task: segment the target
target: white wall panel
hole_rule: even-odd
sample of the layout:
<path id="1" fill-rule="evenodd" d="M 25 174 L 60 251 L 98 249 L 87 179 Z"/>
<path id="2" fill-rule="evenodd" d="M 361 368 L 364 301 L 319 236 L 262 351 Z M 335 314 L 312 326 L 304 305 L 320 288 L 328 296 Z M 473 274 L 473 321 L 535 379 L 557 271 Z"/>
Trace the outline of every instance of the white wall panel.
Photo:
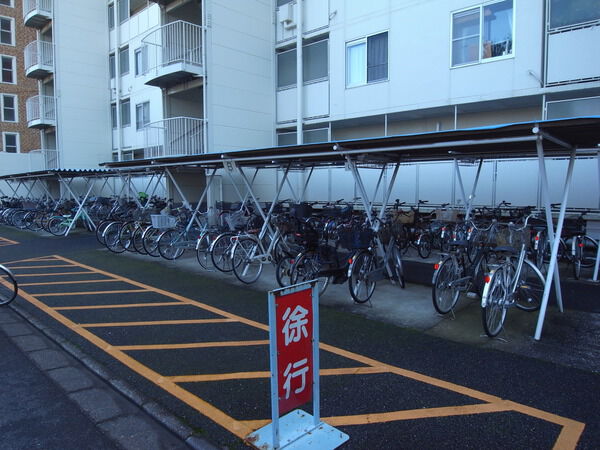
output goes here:
<path id="1" fill-rule="evenodd" d="M 552 83 L 596 77 L 600 77 L 600 26 L 587 28 L 555 34 L 549 35 L 548 46 L 548 63 L 547 82 Z"/>

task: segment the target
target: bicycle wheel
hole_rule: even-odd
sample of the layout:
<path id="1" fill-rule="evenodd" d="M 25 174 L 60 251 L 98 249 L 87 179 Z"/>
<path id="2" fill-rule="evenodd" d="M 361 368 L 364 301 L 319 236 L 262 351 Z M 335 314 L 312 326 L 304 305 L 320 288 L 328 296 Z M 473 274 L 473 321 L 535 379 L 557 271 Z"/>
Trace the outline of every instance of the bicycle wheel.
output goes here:
<path id="1" fill-rule="evenodd" d="M 125 251 L 125 248 L 121 244 L 119 237 L 121 222 L 113 222 L 105 228 L 103 233 L 103 237 L 106 247 L 111 251 L 115 253 L 121 253 Z"/>
<path id="2" fill-rule="evenodd" d="M 208 232 L 206 233 L 199 238 L 196 247 L 196 254 L 198 262 L 201 267 L 206 270 L 210 270 L 212 267 L 212 262 L 210 253 L 211 237 Z"/>
<path id="3" fill-rule="evenodd" d="M 322 269 L 323 264 L 320 262 L 319 255 L 314 253 L 306 253 L 299 256 L 296 260 L 291 269 L 290 282 L 291 284 L 295 284 L 316 279 L 320 296 L 324 294 L 330 282 L 330 276 L 318 276 Z"/>
<path id="4" fill-rule="evenodd" d="M 159 236 L 157 243 L 159 255 L 168 260 L 174 260 L 178 258 L 183 254 L 184 250 L 182 243 L 184 240 L 184 232 L 172 229 L 164 232 Z"/>
<path id="5" fill-rule="evenodd" d="M 510 281 L 512 277 L 506 271 L 506 266 L 501 266 L 492 273 L 491 277 L 484 290 L 483 298 L 486 304 L 482 309 L 482 319 L 484 330 L 489 337 L 494 337 L 498 335 L 502 329 L 506 316 L 510 292 Z"/>
<path id="6" fill-rule="evenodd" d="M 18 285 L 16 280 L 14 276 L 10 270 L 1 265 L 0 266 L 0 306 L 6 305 L 15 299 L 17 295 L 18 291 Z"/>
<path id="7" fill-rule="evenodd" d="M 134 250 L 143 255 L 147 253 L 143 245 L 143 235 L 146 229 L 150 225 L 138 225 L 135 229 L 132 239 L 132 245 L 134 248 Z"/>
<path id="8" fill-rule="evenodd" d="M 579 240 L 578 245 L 581 250 L 581 266 L 585 268 L 589 268 L 594 266 L 598 248 L 598 243 L 593 239 L 588 236 L 584 236 Z"/>
<path id="9" fill-rule="evenodd" d="M 388 262 L 392 272 L 392 280 L 396 283 L 398 283 L 399 287 L 403 289 L 405 288 L 405 280 L 403 270 L 403 266 L 402 262 L 401 251 L 397 244 L 396 244 L 391 247 L 390 251 L 391 253 L 389 257 Z"/>
<path id="10" fill-rule="evenodd" d="M 210 253 L 211 251 L 211 260 L 215 268 L 222 272 L 230 272 L 233 270 L 231 262 L 231 257 L 232 239 L 235 235 L 232 233 L 223 233 L 215 239 L 211 246 Z"/>
<path id="11" fill-rule="evenodd" d="M 161 230 L 150 226 L 144 232 L 142 236 L 142 241 L 145 252 L 149 255 L 153 257 L 159 257 L 160 255 L 158 250 L 158 246 L 157 242 L 159 237 L 161 233 Z"/>
<path id="12" fill-rule="evenodd" d="M 105 242 L 103 233 L 107 226 L 113 222 L 113 220 L 105 220 L 101 222 L 100 222 L 96 229 L 95 233 L 97 241 L 103 245 L 105 245 Z"/>
<path id="13" fill-rule="evenodd" d="M 276 267 L 276 278 L 277 282 L 280 287 L 285 287 L 291 285 L 291 274 L 293 266 L 297 258 L 289 256 L 285 256 L 287 257 L 282 257 Z"/>
<path id="14" fill-rule="evenodd" d="M 460 277 L 461 270 L 456 260 L 450 256 L 446 256 L 438 265 L 433 277 L 432 284 L 432 299 L 434 308 L 438 313 L 443 315 L 449 313 L 455 306 L 460 295 L 460 291 L 452 286 L 452 282 Z"/>
<path id="15" fill-rule="evenodd" d="M 531 312 L 539 309 L 541 305 L 545 284 L 545 280 L 539 269 L 529 260 L 524 260 L 519 279 L 515 292 L 515 303 L 518 308 L 522 310 Z M 518 257 L 511 257 L 510 260 L 514 269 L 517 269 Z"/>
<path id="16" fill-rule="evenodd" d="M 119 239 L 121 244 L 126 250 L 131 252 L 136 251 L 132 243 L 133 236 L 136 226 L 135 222 L 129 221 L 123 224 L 120 229 L 119 234 Z"/>
<path id="17" fill-rule="evenodd" d="M 349 269 L 349 278 L 348 282 L 351 295 L 355 302 L 360 303 L 365 303 L 371 298 L 376 286 L 376 282 L 369 279 L 369 275 L 375 268 L 375 260 L 374 255 L 367 251 L 361 251 L 355 256 Z"/>
<path id="18" fill-rule="evenodd" d="M 431 242 L 431 238 L 427 235 L 422 235 L 418 244 L 418 253 L 421 258 L 425 259 L 429 257 L 431 253 L 432 244 Z"/>
<path id="19" fill-rule="evenodd" d="M 61 216 L 56 216 L 49 220 L 48 229 L 51 234 L 58 236 L 62 236 L 67 232 L 68 226 L 65 218 Z"/>
<path id="20" fill-rule="evenodd" d="M 248 237 L 240 237 L 236 242 L 232 250 L 232 259 L 233 271 L 236 277 L 243 283 L 250 284 L 256 281 L 261 276 L 263 265 L 260 259 L 255 256 L 261 253 L 261 251 L 259 244 L 255 239 Z"/>

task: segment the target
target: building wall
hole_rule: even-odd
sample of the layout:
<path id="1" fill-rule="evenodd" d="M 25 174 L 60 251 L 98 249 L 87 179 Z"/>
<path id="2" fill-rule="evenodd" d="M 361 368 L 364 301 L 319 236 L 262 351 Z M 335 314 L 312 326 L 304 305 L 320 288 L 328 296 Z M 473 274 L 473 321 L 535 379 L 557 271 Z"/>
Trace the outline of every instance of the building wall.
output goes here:
<path id="1" fill-rule="evenodd" d="M 210 25 L 207 34 L 207 103 L 208 101 L 209 151 L 215 151 L 248 148 L 265 147 L 273 144 L 274 108 L 273 25 L 273 3 L 269 0 L 205 0 Z"/>
<path id="2" fill-rule="evenodd" d="M 102 2 L 83 2 L 76 0 L 54 1 L 53 37 L 55 46 L 55 67 L 54 88 L 57 99 L 57 144 L 61 154 L 61 165 L 65 168 L 95 168 L 100 163 L 111 159 L 110 121 L 110 103 L 108 61 L 108 27 L 106 5 Z"/>
<path id="3" fill-rule="evenodd" d="M 13 18 L 15 46 L 0 44 L 0 54 L 3 55 L 16 57 L 16 84 L 0 83 L 0 94 L 12 94 L 17 95 L 17 122 L 10 122 L 0 121 L 0 174 L 11 173 L 22 170 L 31 170 L 32 164 L 34 168 L 40 156 L 26 155 L 29 151 L 41 149 L 39 131 L 27 128 L 26 99 L 37 94 L 37 80 L 25 77 L 24 49 L 28 44 L 36 39 L 36 34 L 34 30 L 25 26 L 23 20 L 21 2 L 15 0 L 14 7 L 0 6 L 0 16 Z M 19 133 L 19 154 L 7 154 L 3 147 L 2 132 Z"/>

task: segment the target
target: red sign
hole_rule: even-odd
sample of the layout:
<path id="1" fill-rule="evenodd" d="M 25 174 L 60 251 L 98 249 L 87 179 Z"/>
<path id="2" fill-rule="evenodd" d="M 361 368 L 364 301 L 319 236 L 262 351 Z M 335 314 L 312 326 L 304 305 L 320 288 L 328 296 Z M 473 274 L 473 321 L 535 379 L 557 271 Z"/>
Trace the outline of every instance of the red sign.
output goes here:
<path id="1" fill-rule="evenodd" d="M 285 295 L 277 295 L 275 299 L 276 309 L 278 398 L 279 402 L 279 414 L 283 414 L 311 400 L 313 387 L 313 324 L 312 289 L 306 289 Z"/>

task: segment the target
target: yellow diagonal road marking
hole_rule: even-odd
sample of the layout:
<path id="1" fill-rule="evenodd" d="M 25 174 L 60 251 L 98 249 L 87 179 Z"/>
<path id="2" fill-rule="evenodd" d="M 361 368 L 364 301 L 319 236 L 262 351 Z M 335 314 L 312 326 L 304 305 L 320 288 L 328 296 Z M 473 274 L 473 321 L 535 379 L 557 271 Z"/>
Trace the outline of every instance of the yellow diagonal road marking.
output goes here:
<path id="1" fill-rule="evenodd" d="M 226 347 L 241 347 L 246 346 L 269 345 L 269 340 L 256 340 L 254 341 L 234 341 L 212 342 L 183 343 L 177 344 L 166 344 L 144 345 L 133 345 L 117 346 L 116 348 L 124 351 L 139 350 L 161 350 L 180 349 L 203 348 Z"/>
<path id="2" fill-rule="evenodd" d="M 78 325 L 85 328 L 104 327 L 123 327 L 146 326 L 175 325 L 197 324 L 228 323 L 235 322 L 235 320 L 226 318 L 227 319 L 200 319 L 178 320 L 150 321 L 119 322 L 94 323 L 80 324 Z"/>
<path id="3" fill-rule="evenodd" d="M 131 293 L 152 292 L 152 290 L 144 289 L 125 289 L 123 290 L 96 291 L 67 292 L 55 293 L 47 293 L 33 294 L 37 297 L 47 297 L 66 296 L 89 295 L 110 294 Z"/>
<path id="4" fill-rule="evenodd" d="M 182 302 L 154 302 L 152 303 L 145 303 L 123 304 L 96 305 L 72 306 L 53 307 L 54 310 L 87 310 L 104 309 L 127 308 L 157 307 L 166 306 L 183 306 L 186 304 Z"/>

